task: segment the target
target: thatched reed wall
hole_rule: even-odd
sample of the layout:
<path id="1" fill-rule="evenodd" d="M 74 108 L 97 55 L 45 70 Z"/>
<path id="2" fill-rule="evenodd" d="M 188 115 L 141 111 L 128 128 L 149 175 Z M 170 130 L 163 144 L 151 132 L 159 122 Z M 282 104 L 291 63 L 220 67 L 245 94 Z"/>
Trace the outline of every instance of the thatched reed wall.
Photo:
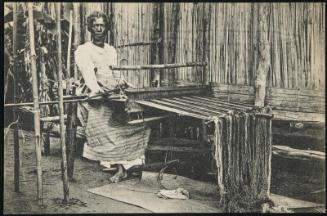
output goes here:
<path id="1" fill-rule="evenodd" d="M 117 3 L 112 5 L 114 16 L 113 20 L 114 24 L 113 28 L 114 32 L 114 36 L 115 40 L 113 45 L 117 48 L 118 54 L 118 59 L 127 59 L 127 64 L 132 65 L 139 65 L 150 64 L 150 52 L 151 46 L 147 45 L 131 46 L 127 46 L 132 44 L 148 42 L 152 40 L 152 31 L 153 27 L 152 20 L 153 13 L 152 12 L 153 8 L 153 4 L 127 3 Z M 150 86 L 150 70 L 137 71 L 139 72 L 132 71 L 128 71 L 124 72 L 125 77 L 138 88 L 142 88 Z"/>
<path id="2" fill-rule="evenodd" d="M 131 43 L 148 42 L 154 39 L 154 33 L 155 28 L 163 31 L 163 63 L 197 61 L 205 60 L 209 63 L 204 77 L 202 77 L 202 68 L 181 68 L 169 78 L 186 81 L 195 82 L 204 80 L 216 84 L 228 84 L 253 85 L 257 69 L 258 27 L 258 10 L 259 4 L 250 3 L 147 3 L 82 3 L 82 22 L 84 40 L 90 40 L 90 34 L 85 30 L 86 18 L 92 11 L 99 10 L 108 14 L 111 18 L 113 25 L 108 40 L 112 37 L 113 46 L 125 45 Z M 269 29 L 269 41 L 271 49 L 271 63 L 268 80 L 268 85 L 272 87 L 292 89 L 324 89 L 325 71 L 325 30 L 325 8 L 323 3 L 270 3 L 268 21 Z M 150 46 L 142 45 L 122 48 L 118 49 L 120 58 L 128 58 L 128 64 L 145 64 L 150 62 L 150 56 L 155 54 L 150 52 Z M 156 22 L 153 18 L 155 14 L 155 6 L 163 9 L 163 16 L 157 16 L 157 19 L 162 20 L 163 26 L 155 26 Z M 150 78 L 149 72 L 145 72 L 141 77 L 140 87 L 146 86 Z M 130 80 L 139 79 L 136 75 L 130 75 Z M 168 78 L 163 74 L 163 80 Z"/>
<path id="3" fill-rule="evenodd" d="M 182 83 L 211 83 L 216 87 L 215 92 L 219 92 L 219 85 L 235 85 L 238 91 L 232 93 L 240 92 L 242 88 L 253 87 L 257 71 L 258 61 L 258 36 L 259 32 L 258 23 L 258 11 L 260 4 L 252 3 L 121 3 L 85 3 L 81 4 L 81 23 L 82 31 L 81 42 L 91 39 L 86 29 L 86 17 L 93 11 L 98 10 L 109 14 L 111 25 L 108 41 L 117 48 L 119 59 L 127 59 L 128 64 L 137 64 L 172 63 L 198 61 L 205 61 L 209 63 L 204 72 L 200 67 L 159 71 L 123 72 L 130 82 L 140 88 L 149 86 L 152 80 L 161 74 L 161 83 L 171 85 Z M 267 82 L 268 91 L 275 92 L 271 88 L 277 88 L 279 92 L 290 90 L 295 92 L 299 89 L 314 90 L 305 94 L 313 97 L 311 101 L 315 104 L 316 91 L 323 93 L 325 86 L 325 8 L 323 3 L 270 3 L 268 21 L 270 52 L 270 63 Z M 281 94 L 267 94 L 266 100 L 285 107 L 279 98 Z M 63 3 L 63 18 L 67 17 L 71 3 Z M 55 18 L 53 7 L 55 3 L 47 3 L 47 12 Z M 289 105 L 290 107 L 294 105 L 298 111 L 305 99 Z M 301 93 L 295 93 L 296 97 L 302 99 Z M 245 98 L 240 95 L 240 100 L 247 100 L 251 95 Z M 162 41 L 159 43 L 148 43 L 154 41 Z M 143 44 L 135 47 L 135 43 Z M 129 44 L 134 44 L 134 46 L 124 46 Z M 319 102 L 323 99 L 316 98 Z M 287 93 L 283 94 L 287 97 Z"/>
<path id="4" fill-rule="evenodd" d="M 271 87 L 288 88 L 324 89 L 324 68 L 325 62 L 324 47 L 325 40 L 324 36 L 325 20 L 324 21 L 325 11 L 324 4 L 314 3 L 272 3 L 270 6 L 270 14 L 268 18 L 269 32 L 269 36 L 268 40 L 271 48 L 271 63 L 268 83 Z M 259 4 L 241 3 L 234 4 L 228 3 L 222 4 L 212 4 L 212 11 L 210 21 L 210 67 L 211 75 L 210 79 L 215 83 L 238 84 L 253 85 L 257 67 L 257 39 L 259 31 L 258 28 L 258 8 Z"/>
<path id="5" fill-rule="evenodd" d="M 254 103 L 254 82 L 256 77 L 258 64 L 258 38 L 260 31 L 258 24 L 258 16 L 259 4 L 247 3 L 166 3 L 157 5 L 163 10 L 163 16 L 158 16 L 159 22 L 164 23 L 157 28 L 163 32 L 162 37 L 163 41 L 161 63 L 200 61 L 207 61 L 208 65 L 204 73 L 202 68 L 183 68 L 163 72 L 161 77 L 164 84 L 171 82 L 184 83 L 193 83 L 210 82 L 215 86 L 214 91 L 224 95 L 220 88 L 227 85 L 229 98 L 244 102 Z M 325 39 L 324 35 L 325 21 L 325 9 L 323 3 L 271 3 L 269 7 L 268 28 L 268 41 L 270 46 L 271 62 L 267 79 L 267 93 L 266 102 L 280 109 L 294 111 L 324 113 L 325 63 Z M 143 31 L 151 31 L 151 29 L 143 28 Z M 242 91 L 249 87 L 251 91 Z M 136 13 L 137 6 L 133 9 Z"/>
<path id="6" fill-rule="evenodd" d="M 202 59 L 206 59 L 209 63 L 206 80 L 215 83 L 253 85 L 256 74 L 258 60 L 257 56 L 258 42 L 258 10 L 259 4 L 249 3 L 180 3 L 180 10 L 178 16 L 179 27 L 177 33 L 176 61 L 194 61 Z M 268 83 L 270 87 L 290 88 L 323 89 L 324 85 L 325 73 L 324 69 L 325 63 L 324 47 L 325 9 L 323 4 L 315 3 L 270 3 L 268 20 L 269 36 L 268 40 L 271 48 L 271 64 Z M 196 69 L 180 69 L 177 79 L 196 81 Z M 169 24 L 174 17 L 172 13 L 172 2 L 164 5 L 166 13 L 165 20 Z M 171 56 L 171 53 L 167 52 L 166 56 Z M 166 43 L 172 38 L 167 37 Z"/>
<path id="7" fill-rule="evenodd" d="M 188 68 L 178 69 L 178 72 L 171 75 L 173 79 L 194 82 L 205 80 L 208 82 L 230 84 L 253 85 L 255 79 L 258 61 L 257 57 L 258 39 L 258 4 L 248 3 L 166 3 L 160 5 L 164 11 L 163 22 L 163 36 L 163 46 L 164 52 L 163 59 L 164 63 L 195 61 L 205 60 L 209 62 L 205 78 L 203 78 L 201 68 Z M 324 68 L 325 64 L 324 46 L 325 10 L 322 3 L 271 3 L 268 20 L 269 28 L 269 41 L 271 49 L 271 65 L 268 77 L 268 85 L 272 87 L 294 89 L 323 89 L 325 76 Z M 125 31 L 131 27 L 126 20 L 141 12 L 145 12 L 144 7 L 148 8 L 152 6 L 147 4 L 118 4 L 114 3 L 113 7 L 118 9 L 115 14 L 116 31 L 127 32 L 124 36 L 117 34 L 117 40 L 132 37 L 133 31 Z M 136 18 L 132 21 L 138 21 L 137 27 L 146 35 L 151 33 L 151 22 L 146 29 L 143 20 Z M 139 50 L 134 49 L 134 53 L 141 54 Z M 146 39 L 137 35 L 137 39 Z M 169 79 L 165 74 L 162 79 Z M 140 60 L 134 63 L 144 63 Z"/>

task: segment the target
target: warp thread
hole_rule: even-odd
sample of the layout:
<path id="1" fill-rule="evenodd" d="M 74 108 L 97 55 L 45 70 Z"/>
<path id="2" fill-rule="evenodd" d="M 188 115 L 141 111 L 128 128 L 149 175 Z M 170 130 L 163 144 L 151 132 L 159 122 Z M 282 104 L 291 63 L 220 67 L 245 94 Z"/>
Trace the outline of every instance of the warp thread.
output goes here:
<path id="1" fill-rule="evenodd" d="M 215 157 L 217 169 L 217 181 L 219 190 L 220 202 L 225 207 L 225 211 L 230 212 L 240 212 L 246 210 L 260 208 L 261 204 L 269 200 L 271 171 L 271 160 L 272 142 L 271 119 L 264 116 L 255 115 L 258 113 L 271 113 L 270 109 L 257 109 L 250 112 L 240 112 L 236 113 L 230 112 L 226 115 L 213 118 L 215 126 L 214 142 L 215 150 Z"/>

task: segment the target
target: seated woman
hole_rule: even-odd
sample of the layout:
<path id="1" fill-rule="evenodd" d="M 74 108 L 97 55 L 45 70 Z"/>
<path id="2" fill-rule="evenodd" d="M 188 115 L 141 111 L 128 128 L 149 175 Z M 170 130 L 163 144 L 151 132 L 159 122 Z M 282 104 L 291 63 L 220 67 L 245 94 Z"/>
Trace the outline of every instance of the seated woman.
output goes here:
<path id="1" fill-rule="evenodd" d="M 144 152 L 149 140 L 150 133 L 150 129 L 145 126 L 133 126 L 127 125 L 127 114 L 123 109 L 119 109 L 109 102 L 104 100 L 96 100 L 98 101 L 86 102 L 79 105 L 78 117 L 85 131 L 86 143 L 84 144 L 83 157 L 93 160 L 98 161 L 103 165 L 107 167 L 114 165 L 118 166 L 118 171 L 110 180 L 113 182 L 117 182 L 127 177 L 126 170 L 135 165 L 140 165 L 144 163 Z M 110 70 L 109 65 L 117 65 L 117 53 L 115 48 L 104 42 L 109 28 L 108 20 L 106 15 L 99 12 L 95 12 L 90 15 L 87 20 L 87 27 L 91 34 L 91 41 L 79 46 L 75 52 L 75 60 L 79 70 L 83 76 L 82 84 L 79 88 L 79 93 L 88 93 L 90 96 L 105 92 L 104 89 L 114 89 L 117 85 L 128 84 L 124 78 L 120 73 Z"/>

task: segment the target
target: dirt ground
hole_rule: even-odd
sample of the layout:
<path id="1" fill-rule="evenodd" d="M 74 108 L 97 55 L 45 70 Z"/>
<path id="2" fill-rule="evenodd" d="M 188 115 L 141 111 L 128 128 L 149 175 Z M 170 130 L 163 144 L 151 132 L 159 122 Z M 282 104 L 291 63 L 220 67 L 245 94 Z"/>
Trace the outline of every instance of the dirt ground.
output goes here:
<path id="1" fill-rule="evenodd" d="M 51 156 L 42 156 L 43 188 L 43 207 L 37 205 L 36 183 L 35 148 L 33 141 L 33 137 L 31 132 L 24 132 L 26 141 L 22 146 L 22 152 L 21 156 L 22 160 L 21 183 L 21 193 L 14 193 L 13 170 L 14 165 L 13 158 L 13 137 L 11 133 L 8 133 L 4 147 L 4 213 L 83 213 L 148 213 L 149 211 L 141 208 L 89 193 L 88 189 L 104 185 L 108 183 L 108 179 L 111 175 L 107 172 L 103 172 L 101 167 L 98 163 L 90 161 L 80 157 L 75 159 L 75 165 L 74 176 L 76 182 L 69 182 L 70 197 L 73 202 L 69 205 L 63 205 L 61 200 L 63 199 L 63 186 L 61 178 L 61 151 L 58 139 L 51 139 Z"/>
<path id="2" fill-rule="evenodd" d="M 14 193 L 13 170 L 14 165 L 13 158 L 13 139 L 12 132 L 9 131 L 4 144 L 4 177 L 3 214 L 18 213 L 39 213 L 37 214 L 47 213 L 150 213 L 150 211 L 131 205 L 93 194 L 88 192 L 88 189 L 108 184 L 108 179 L 111 175 L 107 172 L 103 172 L 101 167 L 98 163 L 87 160 L 80 157 L 76 158 L 74 176 L 77 182 L 70 182 L 69 187 L 71 201 L 69 205 L 62 205 L 63 191 L 63 187 L 61 179 L 61 153 L 59 139 L 51 139 L 51 156 L 42 156 L 43 184 L 43 206 L 37 206 L 36 183 L 35 150 L 32 133 L 24 131 L 25 141 L 21 140 L 21 156 L 22 160 L 21 181 L 21 193 Z M 272 179 L 271 192 L 277 194 L 303 200 L 320 203 L 325 203 L 325 182 L 324 165 L 320 163 L 306 163 L 295 161 L 285 160 L 273 157 L 272 168 Z"/>

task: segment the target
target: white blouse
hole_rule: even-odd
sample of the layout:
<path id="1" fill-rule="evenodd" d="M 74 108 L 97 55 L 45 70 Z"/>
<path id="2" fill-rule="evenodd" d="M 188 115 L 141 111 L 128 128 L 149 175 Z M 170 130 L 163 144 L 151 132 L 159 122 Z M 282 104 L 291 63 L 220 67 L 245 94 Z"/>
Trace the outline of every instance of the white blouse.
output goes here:
<path id="1" fill-rule="evenodd" d="M 117 85 L 119 80 L 124 78 L 119 71 L 114 71 L 110 70 L 109 66 L 117 65 L 117 52 L 115 48 L 106 43 L 105 43 L 103 48 L 95 45 L 91 42 L 87 42 L 79 46 L 75 52 L 75 60 L 76 64 L 84 79 L 86 85 L 92 92 L 96 92 L 100 90 L 97 81 L 98 81 L 103 85 L 111 89 Z"/>

